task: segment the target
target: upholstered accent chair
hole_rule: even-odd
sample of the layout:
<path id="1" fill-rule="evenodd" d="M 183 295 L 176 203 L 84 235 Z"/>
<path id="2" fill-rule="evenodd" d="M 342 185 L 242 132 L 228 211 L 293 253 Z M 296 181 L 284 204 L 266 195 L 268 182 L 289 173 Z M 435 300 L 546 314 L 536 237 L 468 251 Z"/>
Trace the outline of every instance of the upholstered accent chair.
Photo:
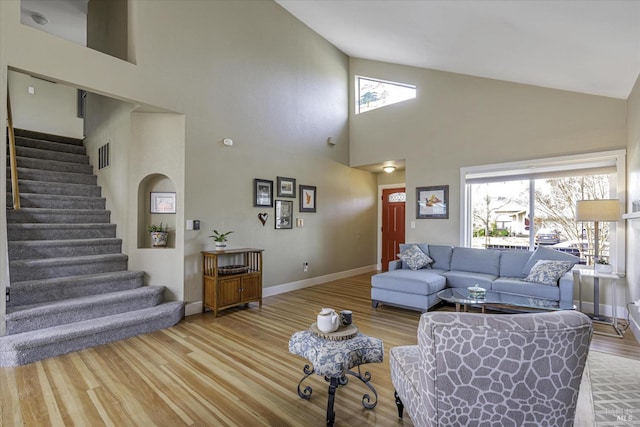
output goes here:
<path id="1" fill-rule="evenodd" d="M 489 314 L 433 312 L 423 314 L 418 325 L 418 345 L 397 347 L 390 349 L 390 364 L 392 381 L 396 390 L 396 401 L 400 418 L 405 406 L 415 426 L 542 426 L 573 426 L 579 389 L 592 335 L 592 323 L 588 317 L 578 311 L 555 311 L 532 314 Z"/>

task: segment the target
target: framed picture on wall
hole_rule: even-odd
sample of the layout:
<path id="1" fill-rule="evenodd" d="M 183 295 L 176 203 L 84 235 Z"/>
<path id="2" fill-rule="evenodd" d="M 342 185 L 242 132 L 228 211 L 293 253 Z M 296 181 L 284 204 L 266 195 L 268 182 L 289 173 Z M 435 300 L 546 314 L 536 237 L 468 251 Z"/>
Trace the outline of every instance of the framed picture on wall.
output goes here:
<path id="1" fill-rule="evenodd" d="M 300 189 L 299 212 L 316 212 L 316 195 L 317 191 L 315 186 L 300 185 L 299 191 Z"/>
<path id="2" fill-rule="evenodd" d="M 254 179 L 254 189 L 253 193 L 254 197 L 254 207 L 273 207 L 273 180 Z"/>
<path id="3" fill-rule="evenodd" d="M 150 213 L 176 214 L 176 192 L 150 192 Z"/>
<path id="4" fill-rule="evenodd" d="M 293 201 L 276 200 L 275 205 L 275 229 L 291 229 L 293 220 Z"/>
<path id="5" fill-rule="evenodd" d="M 416 190 L 416 219 L 448 219 L 449 215 L 448 205 L 449 191 L 449 185 L 443 185 L 441 186 L 417 187 Z"/>
<path id="6" fill-rule="evenodd" d="M 285 197 L 296 198 L 296 180 L 293 178 L 279 177 L 278 175 L 277 180 L 277 197 Z"/>

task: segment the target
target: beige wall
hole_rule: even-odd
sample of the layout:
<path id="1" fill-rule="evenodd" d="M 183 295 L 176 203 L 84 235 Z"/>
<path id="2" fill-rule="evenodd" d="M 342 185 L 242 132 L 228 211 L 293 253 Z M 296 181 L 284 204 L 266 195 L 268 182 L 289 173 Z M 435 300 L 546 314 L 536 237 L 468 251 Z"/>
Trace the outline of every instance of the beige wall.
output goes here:
<path id="1" fill-rule="evenodd" d="M 460 167 L 626 148 L 626 104 L 624 100 L 601 97 L 436 71 L 351 58 L 350 63 L 351 82 L 358 75 L 413 84 L 417 86 L 418 98 L 358 115 L 354 114 L 353 99 L 350 106 L 350 134 L 351 166 L 359 166 L 395 159 L 406 159 L 407 204 L 412 207 L 415 202 L 415 186 L 450 185 L 450 215 L 448 220 L 416 220 L 416 229 L 407 229 L 406 241 L 427 241 L 440 244 L 460 244 Z M 407 223 L 415 219 L 415 210 L 406 209 Z"/>
<path id="2" fill-rule="evenodd" d="M 640 201 L 640 75 L 627 101 L 628 115 L 627 114 L 628 129 L 627 166 L 628 173 L 627 188 L 628 192 L 627 203 L 627 212 L 632 212 L 632 201 Z M 640 219 L 627 221 L 627 279 L 628 287 L 624 302 L 640 300 L 640 266 L 637 262 L 640 258 Z M 640 317 L 639 306 L 631 309 L 633 329 L 636 337 L 640 342 Z"/>
<path id="3" fill-rule="evenodd" d="M 83 138 L 83 120 L 77 117 L 77 89 L 61 84 L 57 84 L 32 77 L 26 74 L 9 71 L 9 90 L 11 98 L 12 113 L 15 128 L 31 130 L 76 138 Z M 28 92 L 29 86 L 34 89 L 33 95 Z"/>
<path id="4" fill-rule="evenodd" d="M 9 67 L 78 87 L 106 98 L 90 105 L 88 114 L 96 114 L 89 124 L 87 134 L 91 152 L 108 140 L 115 144 L 113 155 L 118 162 L 98 176 L 109 203 L 132 268 L 144 267 L 151 281 L 166 270 L 167 258 L 152 250 L 138 250 L 135 243 L 138 220 L 133 214 L 140 169 L 147 170 L 151 162 L 168 160 L 184 173 L 175 179 L 181 212 L 177 219 L 177 235 L 180 240 L 172 255 L 183 267 L 179 284 L 167 283 L 174 295 L 189 302 L 201 301 L 201 276 L 200 251 L 212 249 L 211 228 L 234 230 L 229 247 L 257 247 L 265 249 L 264 286 L 304 282 L 320 277 L 373 266 L 375 262 L 376 216 L 376 175 L 349 167 L 348 126 L 348 58 L 272 1 L 136 1 L 135 45 L 128 48 L 136 53 L 136 65 L 66 41 L 19 24 L 19 1 L 0 1 L 0 69 Z M 317 186 L 318 213 L 297 213 L 298 198 L 294 200 L 295 217 L 304 217 L 304 228 L 274 230 L 274 208 L 254 208 L 252 202 L 253 178 L 276 180 L 276 176 L 294 177 L 298 183 Z M 184 116 L 182 156 L 178 156 L 170 142 L 158 138 L 142 148 L 132 136 L 133 116 L 139 111 L 157 111 Z M 184 231 L 185 219 L 201 219 L 201 231 Z M 267 211 L 271 217 L 264 227 L 258 222 L 257 213 Z M 222 138 L 233 138 L 233 147 L 222 145 Z M 303 273 L 302 264 L 309 261 L 309 273 Z M 329 136 L 337 143 L 333 146 L 326 143 Z M 138 104 L 145 108 L 134 111 Z"/>

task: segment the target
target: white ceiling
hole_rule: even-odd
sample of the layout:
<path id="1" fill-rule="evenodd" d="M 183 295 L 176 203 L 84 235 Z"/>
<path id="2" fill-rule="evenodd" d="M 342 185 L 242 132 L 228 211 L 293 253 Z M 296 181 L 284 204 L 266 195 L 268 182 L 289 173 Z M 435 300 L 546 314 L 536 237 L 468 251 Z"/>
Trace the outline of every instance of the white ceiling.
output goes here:
<path id="1" fill-rule="evenodd" d="M 640 0 L 275 0 L 281 6 L 349 56 L 490 78 L 539 86 L 626 99 L 640 73 Z"/>

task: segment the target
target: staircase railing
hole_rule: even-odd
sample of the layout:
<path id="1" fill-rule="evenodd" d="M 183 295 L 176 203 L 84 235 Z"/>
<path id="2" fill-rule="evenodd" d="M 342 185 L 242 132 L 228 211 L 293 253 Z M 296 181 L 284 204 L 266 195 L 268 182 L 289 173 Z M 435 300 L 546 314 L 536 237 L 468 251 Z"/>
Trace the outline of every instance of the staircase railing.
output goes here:
<path id="1" fill-rule="evenodd" d="M 13 207 L 16 211 L 20 209 L 20 198 L 18 184 L 18 179 L 17 162 L 15 144 L 15 135 L 13 125 L 9 93 L 7 93 L 7 113 L 8 119 L 7 119 L 9 143 L 10 167 L 11 181 L 13 201 Z"/>

